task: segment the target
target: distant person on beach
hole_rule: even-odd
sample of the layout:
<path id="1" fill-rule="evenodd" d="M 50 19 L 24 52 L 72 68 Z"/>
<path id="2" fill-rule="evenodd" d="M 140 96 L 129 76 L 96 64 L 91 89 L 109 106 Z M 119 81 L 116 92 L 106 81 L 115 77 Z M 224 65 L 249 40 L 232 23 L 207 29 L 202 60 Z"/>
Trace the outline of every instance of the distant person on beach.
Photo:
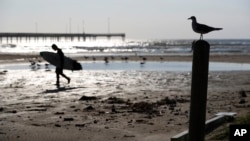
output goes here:
<path id="1" fill-rule="evenodd" d="M 68 77 L 64 74 L 63 75 L 64 60 L 64 54 L 61 49 L 56 46 L 58 45 L 53 44 L 52 47 L 53 50 L 57 51 L 58 56 L 59 54 L 60 60 L 60 67 L 56 67 L 56 71 L 55 69 L 57 81 L 56 82 L 57 87 L 60 87 L 59 75 L 60 75 L 67 79 L 69 84 L 70 82 L 70 78 Z"/>

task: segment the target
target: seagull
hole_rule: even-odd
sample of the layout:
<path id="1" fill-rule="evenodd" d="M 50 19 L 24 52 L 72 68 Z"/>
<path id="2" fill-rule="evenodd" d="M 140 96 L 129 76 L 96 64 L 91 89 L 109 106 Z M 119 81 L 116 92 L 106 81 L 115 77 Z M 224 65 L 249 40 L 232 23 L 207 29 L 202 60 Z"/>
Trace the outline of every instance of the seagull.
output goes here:
<path id="1" fill-rule="evenodd" d="M 199 33 L 201 34 L 200 39 L 201 40 L 203 40 L 203 34 L 205 34 L 215 30 L 222 30 L 222 28 L 216 28 L 212 27 L 202 24 L 197 23 L 196 18 L 195 16 L 191 16 L 190 18 L 187 18 L 192 20 L 192 28 L 194 32 Z"/>

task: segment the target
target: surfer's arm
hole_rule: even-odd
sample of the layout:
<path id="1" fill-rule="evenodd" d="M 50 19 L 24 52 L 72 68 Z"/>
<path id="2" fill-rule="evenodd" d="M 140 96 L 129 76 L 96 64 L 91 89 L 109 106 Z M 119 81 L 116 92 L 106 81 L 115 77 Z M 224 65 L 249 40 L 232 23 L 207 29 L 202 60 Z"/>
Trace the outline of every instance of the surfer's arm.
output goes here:
<path id="1" fill-rule="evenodd" d="M 60 60 L 60 68 L 63 68 L 64 66 L 64 55 L 61 50 L 59 51 L 58 52 Z"/>

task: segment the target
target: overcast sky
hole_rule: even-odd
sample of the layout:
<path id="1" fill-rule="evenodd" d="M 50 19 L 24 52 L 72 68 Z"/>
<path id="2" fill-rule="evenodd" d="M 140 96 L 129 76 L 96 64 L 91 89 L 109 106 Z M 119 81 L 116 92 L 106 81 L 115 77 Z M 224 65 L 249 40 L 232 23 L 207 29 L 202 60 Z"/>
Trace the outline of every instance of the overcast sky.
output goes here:
<path id="1" fill-rule="evenodd" d="M 241 38 L 250 39 L 250 0 L 0 0 L 0 32 L 36 32 L 36 30 L 39 32 L 82 33 L 84 28 L 85 33 L 108 33 L 108 19 L 110 20 L 110 33 L 126 33 L 127 38 L 132 39 L 188 39 L 199 38 L 199 35 L 193 32 L 191 28 L 191 21 L 186 19 L 192 16 L 196 16 L 198 22 L 216 27 L 223 27 L 222 31 L 211 32 L 203 37 L 206 38 L 220 39 L 237 38 Z"/>

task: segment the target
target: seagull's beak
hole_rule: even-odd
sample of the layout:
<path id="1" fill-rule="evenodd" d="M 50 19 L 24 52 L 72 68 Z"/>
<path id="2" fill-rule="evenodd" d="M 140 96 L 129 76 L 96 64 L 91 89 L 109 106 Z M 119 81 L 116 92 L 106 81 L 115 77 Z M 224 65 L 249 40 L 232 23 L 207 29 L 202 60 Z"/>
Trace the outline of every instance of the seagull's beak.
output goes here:
<path id="1" fill-rule="evenodd" d="M 188 20 L 192 19 L 190 18 L 192 17 L 188 18 Z"/>

